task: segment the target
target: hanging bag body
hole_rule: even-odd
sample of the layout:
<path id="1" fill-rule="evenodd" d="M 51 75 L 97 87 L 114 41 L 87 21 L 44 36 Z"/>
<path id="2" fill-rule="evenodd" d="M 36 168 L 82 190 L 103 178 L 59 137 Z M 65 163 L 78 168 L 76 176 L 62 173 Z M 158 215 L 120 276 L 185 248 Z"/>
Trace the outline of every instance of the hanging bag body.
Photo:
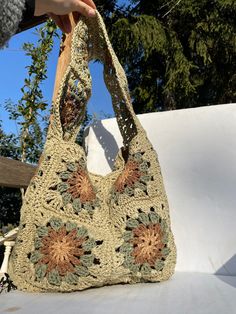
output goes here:
<path id="1" fill-rule="evenodd" d="M 174 271 L 176 260 L 176 249 L 170 223 L 168 203 L 157 155 L 144 130 L 133 110 L 129 94 L 126 76 L 112 48 L 101 15 L 97 12 L 96 18 L 90 19 L 81 17 L 74 30 L 71 51 L 71 61 L 62 80 L 56 101 L 53 105 L 53 111 L 45 145 L 38 171 L 32 179 L 26 191 L 21 211 L 19 230 L 9 263 L 9 274 L 14 283 L 21 291 L 66 292 L 112 284 L 124 283 L 157 282 L 169 279 Z M 119 150 L 115 159 L 113 172 L 103 176 L 89 172 L 86 166 L 86 156 L 84 148 L 76 143 L 76 138 L 85 115 L 87 103 L 91 93 L 91 80 L 88 68 L 88 61 L 98 58 L 104 65 L 104 80 L 112 98 L 112 102 L 117 121 L 123 140 L 123 146 Z"/>

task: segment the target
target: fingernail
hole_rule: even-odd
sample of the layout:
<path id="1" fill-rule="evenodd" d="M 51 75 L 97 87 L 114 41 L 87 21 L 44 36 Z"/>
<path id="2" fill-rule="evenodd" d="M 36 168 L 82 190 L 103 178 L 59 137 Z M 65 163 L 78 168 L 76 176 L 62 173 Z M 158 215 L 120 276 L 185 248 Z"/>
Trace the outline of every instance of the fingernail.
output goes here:
<path id="1" fill-rule="evenodd" d="M 91 9 L 88 11 L 88 15 L 91 17 L 95 17 L 96 13 L 95 10 Z"/>

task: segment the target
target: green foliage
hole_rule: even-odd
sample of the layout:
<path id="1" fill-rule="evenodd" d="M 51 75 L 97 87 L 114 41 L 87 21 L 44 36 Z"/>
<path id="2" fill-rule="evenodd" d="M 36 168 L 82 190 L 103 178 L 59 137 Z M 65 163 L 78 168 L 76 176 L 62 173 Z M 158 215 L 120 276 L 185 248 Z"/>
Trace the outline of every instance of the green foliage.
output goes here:
<path id="1" fill-rule="evenodd" d="M 20 214 L 20 207 L 22 202 L 21 198 L 21 194 L 19 189 L 0 187 L 0 196 L 1 194 L 0 201 L 0 237 L 4 233 L 15 227 L 19 220 Z M 0 119 L 0 156 L 9 157 L 15 159 L 20 159 L 20 150 L 18 146 L 18 141 L 15 134 L 11 133 L 12 134 L 5 134 L 2 128 L 2 122 Z"/>
<path id="2" fill-rule="evenodd" d="M 6 157 L 10 157 L 14 159 L 19 159 L 20 157 L 20 150 L 18 146 L 18 141 L 16 135 L 12 133 L 8 135 L 4 133 L 3 129 L 2 128 L 2 122 L 0 119 L 0 156 Z"/>
<path id="3" fill-rule="evenodd" d="M 11 224 L 14 228 L 19 222 L 20 216 L 20 208 L 22 204 L 22 201 L 20 189 L 19 189 L 0 187 L 0 209 L 1 207 L 0 216 L 0 234 L 5 232 L 11 229 Z"/>
<path id="4" fill-rule="evenodd" d="M 47 64 L 49 53 L 51 52 L 53 45 L 53 37 L 57 36 L 55 24 L 49 19 L 46 24 L 37 31 L 38 37 L 38 41 L 36 44 L 30 43 L 25 43 L 22 48 L 31 59 L 31 65 L 26 67 L 28 71 L 27 79 L 25 78 L 23 87 L 21 88 L 22 96 L 18 103 L 14 104 L 10 101 L 5 102 L 5 109 L 10 113 L 9 118 L 18 121 L 17 123 L 20 127 L 20 133 L 18 137 L 21 159 L 22 161 L 37 162 L 42 152 L 48 125 L 48 116 L 42 113 L 47 109 L 48 104 L 44 100 L 41 88 L 41 84 L 47 77 Z M 41 125 L 44 125 L 44 129 L 42 129 Z"/>
<path id="5" fill-rule="evenodd" d="M 5 235 L 7 233 L 13 229 L 17 227 L 17 226 L 16 222 L 15 224 L 8 223 L 4 225 L 2 222 L 0 225 L 0 237 Z"/>
<path id="6" fill-rule="evenodd" d="M 19 134 L 5 134 L 2 128 L 2 121 L 0 121 L 0 156 L 8 157 L 24 161 L 36 163 L 40 157 L 44 143 L 48 125 L 48 117 L 42 113 L 46 110 L 47 105 L 43 99 L 41 84 L 47 77 L 47 63 L 48 57 L 53 45 L 53 38 L 56 34 L 56 26 L 50 19 L 46 24 L 37 31 L 39 40 L 36 45 L 30 43 L 26 43 L 22 46 L 27 55 L 31 57 L 32 64 L 27 67 L 28 71 L 28 75 L 24 82 L 24 86 L 21 88 L 22 96 L 18 103 L 14 104 L 10 99 L 5 102 L 5 109 L 10 113 L 10 119 L 16 120 L 20 128 Z M 22 197 L 19 189 L 0 187 L 0 233 L 4 233 L 18 224 L 20 216 L 20 209 L 22 202 Z M 42 122 L 46 124 L 43 130 L 41 126 Z"/>
<path id="7" fill-rule="evenodd" d="M 111 35 L 111 39 L 115 42 L 119 49 L 124 49 L 130 52 L 128 55 L 121 55 L 120 61 L 124 62 L 128 61 L 130 57 L 132 57 L 134 53 L 139 53 L 143 55 L 145 61 L 150 57 L 155 50 L 161 53 L 165 52 L 167 43 L 165 31 L 163 27 L 159 21 L 152 16 L 146 15 L 142 15 L 140 16 L 133 16 L 130 20 L 127 18 L 119 18 L 113 25 L 113 31 Z"/>
<path id="8" fill-rule="evenodd" d="M 236 101 L 236 35 L 236 2 L 232 0 L 201 0 L 197 1 L 189 0 L 173 0 L 169 1 L 157 0 L 132 0 L 125 10 L 116 10 L 111 17 L 109 28 L 113 44 L 120 60 L 127 72 L 131 92 L 136 113 L 209 105 Z"/>

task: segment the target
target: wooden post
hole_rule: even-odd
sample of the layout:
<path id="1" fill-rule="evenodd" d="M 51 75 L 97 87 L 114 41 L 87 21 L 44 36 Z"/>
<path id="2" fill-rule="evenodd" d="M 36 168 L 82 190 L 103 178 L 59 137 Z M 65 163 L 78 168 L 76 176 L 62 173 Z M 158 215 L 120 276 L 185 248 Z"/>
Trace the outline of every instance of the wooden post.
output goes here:
<path id="1" fill-rule="evenodd" d="M 76 25 L 77 16 L 70 14 L 69 16 L 71 23 L 72 27 L 72 31 L 68 34 L 64 34 L 62 40 L 61 44 L 60 49 L 57 67 L 56 73 L 54 86 L 53 101 L 55 101 L 57 96 L 61 81 L 70 62 L 71 58 L 71 49 L 72 37 L 73 31 Z"/>

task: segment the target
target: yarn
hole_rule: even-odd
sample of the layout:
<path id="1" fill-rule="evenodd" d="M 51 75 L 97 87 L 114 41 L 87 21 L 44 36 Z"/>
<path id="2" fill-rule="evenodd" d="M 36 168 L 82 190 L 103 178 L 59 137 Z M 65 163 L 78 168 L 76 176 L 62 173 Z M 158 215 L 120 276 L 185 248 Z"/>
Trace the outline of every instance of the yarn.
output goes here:
<path id="1" fill-rule="evenodd" d="M 81 17 L 73 33 L 70 64 L 61 83 L 57 99 L 53 106 L 53 113 L 39 169 L 27 189 L 21 211 L 20 229 L 10 258 L 9 273 L 15 285 L 22 291 L 60 292 L 73 291 L 110 284 L 147 282 L 157 282 L 169 279 L 174 272 L 176 260 L 176 249 L 170 223 L 169 209 L 158 157 L 142 126 L 134 113 L 129 94 L 126 76 L 112 48 L 101 15 L 97 12 L 96 18 L 92 19 Z M 104 176 L 90 173 L 87 168 L 86 154 L 82 146 L 74 142 L 83 121 L 87 103 L 91 93 L 91 81 L 87 63 L 94 58 L 101 60 L 104 64 L 104 76 L 106 84 L 112 96 L 112 101 L 118 124 L 123 140 L 123 146 L 118 152 L 112 172 Z"/>

